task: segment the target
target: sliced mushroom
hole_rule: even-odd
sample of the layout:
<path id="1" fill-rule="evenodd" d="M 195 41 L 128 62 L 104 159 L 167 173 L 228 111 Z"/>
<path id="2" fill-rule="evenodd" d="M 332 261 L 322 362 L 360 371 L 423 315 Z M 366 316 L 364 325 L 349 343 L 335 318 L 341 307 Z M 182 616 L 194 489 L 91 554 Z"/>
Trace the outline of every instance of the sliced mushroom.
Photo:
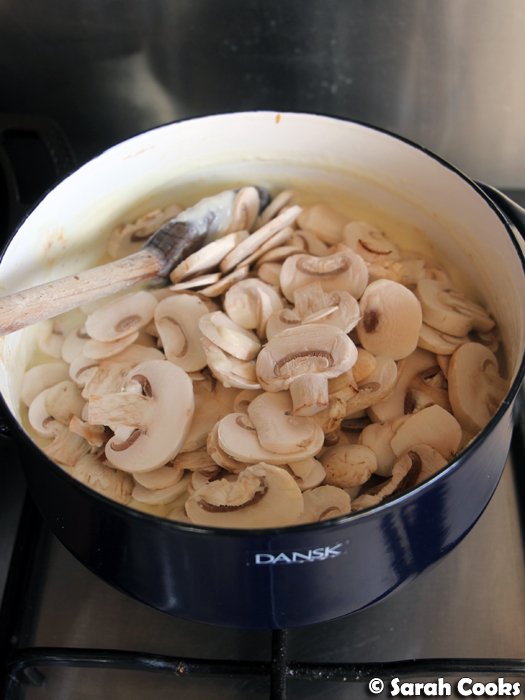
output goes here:
<path id="1" fill-rule="evenodd" d="M 171 362 L 188 372 L 194 372 L 203 369 L 207 364 L 206 355 L 200 342 L 201 334 L 199 323 L 200 319 L 209 313 L 207 306 L 197 295 L 189 294 L 178 294 L 160 301 L 156 308 L 154 318 L 166 357 Z"/>
<path id="2" fill-rule="evenodd" d="M 170 279 L 173 285 L 195 275 L 202 275 L 211 271 L 219 265 L 223 258 L 248 236 L 248 230 L 241 230 L 224 236 L 204 246 L 194 253 L 190 255 L 179 264 L 170 274 Z"/>
<path id="3" fill-rule="evenodd" d="M 225 387 L 233 387 L 241 389 L 260 389 L 256 373 L 254 361 L 243 361 L 236 358 L 223 351 L 216 345 L 206 338 L 201 338 L 201 343 L 204 350 L 209 368 L 215 378 L 221 381 Z"/>
<path id="4" fill-rule="evenodd" d="M 90 339 L 85 343 L 82 349 L 82 354 L 87 358 L 91 360 L 100 360 L 109 358 L 119 354 L 125 349 L 137 341 L 140 333 L 137 331 L 122 338 L 108 342 Z"/>
<path id="5" fill-rule="evenodd" d="M 286 211 L 281 213 L 275 218 L 271 220 L 242 242 L 224 258 L 220 265 L 220 269 L 222 273 L 226 273 L 236 267 L 252 254 L 264 243 L 281 230 L 290 226 L 295 220 L 302 210 L 299 206 L 294 206 Z"/>
<path id="6" fill-rule="evenodd" d="M 70 431 L 86 439 L 89 444 L 94 447 L 100 447 L 106 443 L 110 436 L 102 425 L 90 425 L 86 422 L 84 422 L 75 416 L 72 416 L 69 426 L 68 425 Z"/>
<path id="7" fill-rule="evenodd" d="M 77 356 L 81 353 L 84 345 L 89 339 L 90 337 L 86 331 L 84 324 L 83 324 L 72 329 L 65 337 L 61 352 L 62 358 L 65 362 L 72 363 Z"/>
<path id="8" fill-rule="evenodd" d="M 297 524 L 313 523 L 327 520 L 348 514 L 351 510 L 351 500 L 349 495 L 340 488 L 330 485 L 324 485 L 303 493 L 304 503 L 304 512 L 297 522 Z"/>
<path id="9" fill-rule="evenodd" d="M 297 220 L 300 229 L 313 233 L 323 242 L 331 245 L 342 240 L 342 231 L 349 221 L 348 217 L 335 210 L 322 202 L 305 208 Z"/>
<path id="10" fill-rule="evenodd" d="M 212 429 L 209 434 L 207 440 L 207 451 L 210 458 L 218 465 L 230 472 L 239 473 L 245 469 L 247 465 L 247 462 L 237 460 L 232 457 L 223 450 L 219 443 L 218 436 L 219 421 Z"/>
<path id="11" fill-rule="evenodd" d="M 63 323 L 59 321 L 48 320 L 39 324 L 38 335 L 38 345 L 43 352 L 52 357 L 58 359 L 62 358 L 62 349 L 65 339 Z"/>
<path id="12" fill-rule="evenodd" d="M 422 278 L 418 283 L 415 294 L 421 303 L 424 323 L 446 334 L 458 337 L 466 336 L 472 328 L 474 316 L 468 303 L 463 293 L 444 282 Z"/>
<path id="13" fill-rule="evenodd" d="M 174 501 L 182 495 L 188 488 L 191 478 L 191 474 L 189 473 L 182 477 L 179 481 L 169 486 L 163 488 L 151 489 L 147 488 L 140 483 L 136 483 L 132 492 L 132 497 L 137 501 L 149 505 L 165 505 Z"/>
<path id="14" fill-rule="evenodd" d="M 276 311 L 269 316 L 266 326 L 266 336 L 269 341 L 284 330 L 288 330 L 289 328 L 301 325 L 301 319 L 295 311 L 291 309 L 283 309 L 280 311 Z"/>
<path id="15" fill-rule="evenodd" d="M 102 464 L 92 455 L 87 454 L 77 461 L 76 465 L 70 473 L 73 477 L 85 485 L 88 486 L 100 494 L 112 500 L 125 505 L 129 504 L 131 500 L 131 495 L 134 485 L 133 479 L 130 475 Z"/>
<path id="16" fill-rule="evenodd" d="M 108 253 L 112 258 L 117 259 L 128 256 L 140 250 L 149 239 L 163 224 L 179 215 L 183 210 L 181 206 L 177 204 L 172 204 L 164 210 L 157 209 L 149 212 L 132 224 L 130 223 L 124 224 L 117 227 L 112 231 L 108 240 Z"/>
<path id="17" fill-rule="evenodd" d="M 413 486 L 417 480 L 420 472 L 419 464 L 417 460 L 398 460 L 394 464 L 391 477 L 387 480 L 377 484 L 360 495 L 352 502 L 351 513 L 356 512 L 373 506 L 377 506 L 386 499 L 396 495 Z"/>
<path id="18" fill-rule="evenodd" d="M 200 288 L 203 292 L 203 288 L 207 288 L 211 285 L 214 285 L 221 282 L 221 272 L 216 272 L 192 278 L 175 284 L 170 287 L 170 290 L 177 292 Z"/>
<path id="19" fill-rule="evenodd" d="M 199 320 L 199 327 L 203 335 L 223 350 L 238 359 L 243 360 L 253 360 L 259 352 L 261 345 L 256 335 L 252 332 L 243 328 L 234 322 L 224 312 L 215 312 L 202 316 Z"/>
<path id="20" fill-rule="evenodd" d="M 330 395 L 328 405 L 323 410 L 313 415 L 312 418 L 325 434 L 331 433 L 339 428 L 346 414 L 346 402 L 339 397 Z"/>
<path id="21" fill-rule="evenodd" d="M 316 430 L 312 441 L 307 445 L 296 446 L 295 452 L 291 450 L 286 453 L 278 453 L 264 448 L 259 441 L 255 427 L 247 415 L 242 413 L 232 413 L 221 420 L 218 425 L 217 439 L 219 447 L 227 454 L 239 462 L 247 464 L 254 464 L 264 460 L 266 463 L 275 465 L 290 464 L 295 461 L 299 461 L 316 455 L 322 447 L 324 436 L 321 430 Z"/>
<path id="22" fill-rule="evenodd" d="M 238 412 L 247 413 L 247 409 L 249 405 L 255 398 L 263 393 L 262 389 L 255 390 L 251 390 L 247 389 L 239 392 L 235 398 L 234 402 L 233 407 L 234 412 Z"/>
<path id="23" fill-rule="evenodd" d="M 130 472 L 141 472 L 150 471 L 165 464 L 177 455 L 185 440 L 190 428 L 194 409 L 193 389 L 191 380 L 183 370 L 169 362 L 156 360 L 140 364 L 130 372 L 128 386 L 134 383 L 140 385 L 150 405 L 147 425 L 142 429 L 135 430 L 127 440 L 119 440 L 116 434 L 106 445 L 106 456 L 109 462 L 118 468 Z"/>
<path id="24" fill-rule="evenodd" d="M 320 257 L 324 257 L 328 255 L 328 246 L 324 243 L 314 234 L 308 231 L 300 230 L 300 229 L 293 232 L 293 234 L 290 238 L 290 244 L 297 247 L 303 248 L 306 253 Z"/>
<path id="25" fill-rule="evenodd" d="M 235 283 L 226 293 L 224 299 L 224 308 L 229 317 L 240 326 L 246 329 L 257 329 L 259 334 L 263 334 L 270 315 L 283 309 L 283 304 L 277 292 L 270 286 L 258 279 L 254 278 Z"/>
<path id="26" fill-rule="evenodd" d="M 346 415 L 349 417 L 360 411 L 368 408 L 385 399 L 393 389 L 396 383 L 398 370 L 395 362 L 390 357 L 378 356 L 375 370 L 367 377 L 357 384 L 359 393 L 347 401 Z"/>
<path id="27" fill-rule="evenodd" d="M 270 451 L 285 454 L 295 453 L 301 449 L 308 449 L 313 443 L 322 445 L 324 438 L 322 430 L 311 418 L 292 415 L 292 400 L 289 392 L 270 393 L 266 392 L 255 398 L 248 406 L 247 413 L 256 430 L 258 440 L 262 447 Z M 300 476 L 294 467 L 291 469 Z"/>
<path id="28" fill-rule="evenodd" d="M 407 357 L 401 369 L 399 369 L 396 384 L 390 396 L 384 400 L 376 403 L 368 409 L 368 415 L 375 422 L 383 423 L 394 419 L 405 414 L 405 406 L 406 396 L 410 386 L 418 375 L 436 365 L 436 356 L 432 353 L 417 347 L 416 350 Z"/>
<path id="29" fill-rule="evenodd" d="M 341 291 L 335 291 L 327 294 L 323 291 L 321 283 L 318 281 L 295 290 L 294 295 L 295 311 L 304 323 L 310 323 L 319 322 L 335 326 L 348 333 L 356 326 L 360 317 L 359 305 L 356 299 L 347 292 Z"/>
<path id="30" fill-rule="evenodd" d="M 43 448 L 43 450 L 49 458 L 61 464 L 69 467 L 73 467 L 77 464 L 79 460 L 90 452 L 91 447 L 85 439 L 78 435 L 72 432 L 65 426 L 57 424 L 59 426 L 55 432 L 55 436 L 53 442 L 49 445 Z"/>
<path id="31" fill-rule="evenodd" d="M 252 186 L 240 188 L 233 202 L 232 215 L 232 220 L 227 233 L 237 232 L 243 230 L 250 231 L 254 225 L 259 213 L 260 203 L 260 198 L 258 190 Z"/>
<path id="32" fill-rule="evenodd" d="M 479 343 L 468 343 L 458 348 L 452 356 L 448 373 L 449 395 L 455 417 L 466 431 L 476 433 L 483 429 L 492 417 L 501 403 L 508 389 L 508 382 L 500 377 L 496 357 L 489 349 Z"/>
<path id="33" fill-rule="evenodd" d="M 115 432 L 119 426 L 124 426 L 145 431 L 151 418 L 150 414 L 151 404 L 147 396 L 122 391 L 117 394 L 108 394 L 100 396 L 91 395 L 89 401 L 88 421 L 90 425 L 102 425 L 107 426 Z"/>
<path id="34" fill-rule="evenodd" d="M 364 445 L 356 445 L 348 444 L 334 447 L 329 449 L 321 456 L 320 460 L 326 471 L 326 484 L 347 489 L 364 484 L 377 469 L 377 461 L 376 456 L 372 449 Z"/>
<path id="35" fill-rule="evenodd" d="M 346 224 L 342 232 L 342 239 L 344 243 L 362 257 L 366 261 L 372 263 L 385 260 L 398 260 L 400 255 L 399 249 L 394 243 L 388 240 L 384 233 L 370 223 L 361 221 L 353 221 Z"/>
<path id="36" fill-rule="evenodd" d="M 304 254 L 293 255 L 287 258 L 283 264 L 280 277 L 280 283 L 283 293 L 289 301 L 293 301 L 295 290 L 319 280 L 324 292 L 340 292 L 345 291 L 357 299 L 361 296 L 368 282 L 368 272 L 365 261 L 349 248 L 343 248 L 343 250 L 326 257 L 320 258 Z"/>
<path id="37" fill-rule="evenodd" d="M 419 302 L 412 292 L 402 285 L 388 280 L 378 280 L 368 285 L 359 303 L 362 316 L 356 328 L 358 336 L 363 347 L 374 355 L 382 355 L 390 357 L 394 360 L 399 360 L 407 356 L 414 351 L 417 346 L 422 322 L 421 307 Z"/>
<path id="38" fill-rule="evenodd" d="M 88 316 L 85 325 L 86 330 L 90 337 L 105 342 L 117 340 L 137 331 L 151 321 L 157 304 L 156 298 L 147 292 L 143 291 L 120 297 Z"/>
<path id="39" fill-rule="evenodd" d="M 294 472 L 291 465 L 286 465 L 280 468 L 286 469 L 294 479 L 302 492 L 304 492 L 315 488 L 321 485 L 326 477 L 326 472 L 321 462 L 313 458 L 301 462 L 293 464 L 297 470 L 297 464 L 305 464 L 312 465 L 307 475 L 303 478 Z"/>
<path id="40" fill-rule="evenodd" d="M 278 287 L 280 284 L 280 276 L 282 265 L 278 263 L 264 263 L 258 268 L 257 273 L 260 279 L 265 282 L 273 286 Z"/>
<path id="41" fill-rule="evenodd" d="M 181 452 L 191 452 L 206 445 L 208 435 L 219 419 L 226 415 L 234 410 L 233 405 L 237 392 L 216 381 L 214 377 L 207 376 L 203 381 L 198 382 L 193 385 L 193 390 L 195 406 L 194 415 L 189 432 L 184 443 L 181 448 Z"/>
<path id="42" fill-rule="evenodd" d="M 288 241 L 294 232 L 294 229 L 288 226 L 282 229 L 276 233 L 259 247 L 250 255 L 239 263 L 239 266 L 248 266 L 257 261 L 268 252 L 280 246 Z M 265 262 L 258 263 L 258 267 L 264 264 L 270 264 Z"/>
<path id="43" fill-rule="evenodd" d="M 235 283 L 246 278 L 249 273 L 249 266 L 242 266 L 237 268 L 227 275 L 224 276 L 212 284 L 200 290 L 203 295 L 212 298 L 217 297 L 224 293 Z"/>
<path id="44" fill-rule="evenodd" d="M 398 458 L 397 463 L 407 462 L 408 469 L 407 475 L 413 468 L 415 473 L 412 476 L 412 480 L 415 476 L 415 481 L 412 485 L 417 485 L 421 483 L 445 466 L 448 462 L 438 451 L 427 445 L 412 445 L 409 449 Z M 404 487 L 409 489 L 409 486 Z M 411 463 L 409 467 L 408 463 Z"/>
<path id="45" fill-rule="evenodd" d="M 192 471 L 208 468 L 214 465 L 214 461 L 207 451 L 206 447 L 203 447 L 190 452 L 181 452 L 171 461 L 165 466 L 171 466 L 181 472 L 185 470 Z"/>
<path id="46" fill-rule="evenodd" d="M 451 355 L 461 345 L 470 342 L 469 336 L 467 335 L 460 337 L 450 335 L 437 330 L 428 325 L 423 322 L 420 332 L 418 342 L 418 346 L 426 350 L 442 355 Z"/>
<path id="47" fill-rule="evenodd" d="M 357 349 L 349 337 L 336 327 L 318 324 L 308 324 L 284 331 L 269 341 L 259 354 L 256 366 L 259 382 L 265 390 L 273 392 L 289 388 L 294 406 L 293 415 L 312 415 L 324 409 L 328 404 L 328 379 L 339 375 L 352 367 L 357 358 Z"/>
<path id="48" fill-rule="evenodd" d="M 373 423 L 364 428 L 359 437 L 359 444 L 366 446 L 373 450 L 377 460 L 377 468 L 375 472 L 378 476 L 385 477 L 391 477 L 393 466 L 396 459 L 396 455 L 391 446 L 391 441 L 397 430 L 408 417 L 403 416 L 392 421 L 387 421 L 383 423 Z"/>
<path id="49" fill-rule="evenodd" d="M 81 395 L 80 390 L 75 383 L 69 380 L 65 380 L 52 387 L 47 390 L 45 401 L 46 408 L 50 415 L 63 425 L 68 426 L 73 416 L 81 418 L 83 409 L 85 402 Z"/>
<path id="50" fill-rule="evenodd" d="M 35 366 L 31 368 L 24 374 L 21 391 L 21 398 L 24 404 L 29 407 L 33 401 L 43 390 L 69 378 L 69 368 L 64 362 L 54 362 Z"/>
<path id="51" fill-rule="evenodd" d="M 284 469 L 261 463 L 248 468 L 240 474 L 236 482 L 231 483 L 226 480 L 214 481 L 195 492 L 186 503 L 187 514 L 194 523 L 207 526 L 252 528 L 279 527 L 290 525 L 297 521 L 303 512 L 303 496 L 295 481 Z"/>
<path id="52" fill-rule="evenodd" d="M 237 474 L 228 472 L 218 465 L 214 464 L 213 466 L 208 468 L 199 470 L 192 472 L 190 485 L 187 487 L 190 495 L 194 493 L 200 488 L 212 482 L 223 478 L 231 482 L 235 481 L 237 478 Z"/>
<path id="53" fill-rule="evenodd" d="M 256 222 L 254 229 L 257 230 L 263 226 L 280 213 L 283 208 L 289 206 L 294 196 L 294 192 L 291 190 L 284 190 L 277 195 L 261 213 Z"/>
<path id="54" fill-rule="evenodd" d="M 448 384 L 445 376 L 437 364 L 417 374 L 409 384 L 405 397 L 404 412 L 407 414 L 413 413 L 431 405 L 439 405 L 452 414 L 452 409 L 448 395 Z"/>
<path id="55" fill-rule="evenodd" d="M 47 409 L 46 404 L 46 399 L 49 389 L 45 389 L 34 398 L 29 407 L 28 415 L 28 419 L 31 426 L 39 436 L 47 438 L 53 438 L 61 424 L 53 418 Z"/>
<path id="56" fill-rule="evenodd" d="M 439 406 L 433 405 L 409 416 L 398 429 L 390 444 L 397 457 L 404 452 L 413 444 L 425 444 L 436 449 L 445 459 L 450 459 L 457 453 L 462 437 L 461 427 L 455 417 Z"/>

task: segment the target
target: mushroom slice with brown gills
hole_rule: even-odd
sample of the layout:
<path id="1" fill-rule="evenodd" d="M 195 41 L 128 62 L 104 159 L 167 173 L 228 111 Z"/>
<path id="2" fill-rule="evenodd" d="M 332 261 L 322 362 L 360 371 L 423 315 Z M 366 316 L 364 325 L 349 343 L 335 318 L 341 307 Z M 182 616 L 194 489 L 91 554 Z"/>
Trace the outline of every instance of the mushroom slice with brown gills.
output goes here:
<path id="1" fill-rule="evenodd" d="M 413 445 L 398 458 L 397 462 L 400 463 L 406 461 L 410 461 L 415 473 L 415 482 L 411 485 L 417 485 L 421 483 L 445 466 L 448 462 L 438 451 L 427 445 Z"/>
<path id="2" fill-rule="evenodd" d="M 452 409 L 448 394 L 448 383 L 446 378 L 438 364 L 437 364 L 417 374 L 410 383 L 406 392 L 404 410 L 405 414 L 410 414 L 432 405 L 439 405 L 452 414 Z"/>
<path id="3" fill-rule="evenodd" d="M 130 255 L 139 251 L 152 235 L 165 223 L 178 216 L 184 210 L 179 204 L 172 204 L 164 210 L 156 209 L 149 212 L 138 219 L 133 223 L 129 223 L 123 224 L 115 228 L 111 233 L 108 239 L 107 251 L 110 256 L 115 259 L 119 259 Z"/>
<path id="4" fill-rule="evenodd" d="M 409 416 L 398 429 L 391 441 L 392 450 L 398 457 L 413 444 L 425 444 L 435 448 L 446 460 L 450 459 L 457 453 L 462 437 L 461 425 L 449 412 L 437 405 L 433 405 Z"/>
<path id="5" fill-rule="evenodd" d="M 498 363 L 496 357 L 490 350 L 483 345 L 476 343 L 468 343 L 458 348 L 452 356 L 448 372 L 449 396 L 454 415 L 465 430 L 472 433 L 476 433 L 483 429 L 492 417 L 504 398 L 508 390 L 508 382 L 499 376 Z"/>
<path id="6" fill-rule="evenodd" d="M 437 361 L 435 354 L 417 347 L 405 360 L 402 367 L 398 371 L 397 379 L 392 393 L 384 400 L 376 403 L 368 409 L 368 414 L 372 421 L 382 423 L 392 420 L 400 416 L 405 415 L 405 402 L 407 393 L 411 385 L 419 374 L 436 366 Z"/>
<path id="7" fill-rule="evenodd" d="M 125 505 L 129 504 L 134 486 L 133 478 L 129 474 L 107 466 L 102 464 L 91 454 L 87 454 L 77 461 L 76 465 L 69 473 L 77 480 L 96 491 L 98 493 L 112 500 Z"/>
<path id="8" fill-rule="evenodd" d="M 310 323 L 319 322 L 335 326 L 348 333 L 356 326 L 360 317 L 359 305 L 356 299 L 347 292 L 341 291 L 334 291 L 329 294 L 323 291 L 321 283 L 318 281 L 295 290 L 294 295 L 295 311 L 304 323 Z"/>
<path id="9" fill-rule="evenodd" d="M 298 314 L 294 310 L 285 308 L 280 311 L 273 312 L 268 319 L 266 326 L 266 335 L 268 340 L 270 340 L 283 331 L 293 327 L 301 325 L 301 320 Z"/>
<path id="10" fill-rule="evenodd" d="M 233 407 L 234 412 L 238 412 L 247 413 L 247 409 L 249 405 L 255 398 L 263 393 L 263 389 L 252 390 L 246 389 L 239 392 L 235 398 L 234 402 Z"/>
<path id="11" fill-rule="evenodd" d="M 214 481 L 195 492 L 186 502 L 186 511 L 192 522 L 205 526 L 249 528 L 283 527 L 295 523 L 303 513 L 303 496 L 294 479 L 284 469 L 261 463 L 250 467 L 243 471 L 235 482 L 231 483 L 226 480 Z"/>
<path id="12" fill-rule="evenodd" d="M 349 444 L 334 447 L 329 449 L 319 458 L 326 471 L 326 484 L 345 488 L 349 488 L 364 484 L 377 469 L 377 462 L 375 454 L 372 449 L 363 445 L 355 445 Z"/>
<path id="13" fill-rule="evenodd" d="M 194 410 L 193 385 L 185 371 L 168 361 L 149 361 L 141 364 L 131 370 L 126 388 L 138 383 L 142 388 L 143 394 L 148 399 L 147 420 L 143 428 L 134 431 L 128 440 L 120 441 L 116 435 L 106 444 L 106 456 L 109 462 L 119 469 L 130 472 L 139 472 L 150 471 L 165 464 L 177 455 L 186 438 L 190 428 Z"/>
<path id="14" fill-rule="evenodd" d="M 240 326 L 248 330 L 253 329 L 263 332 L 269 317 L 273 313 L 283 309 L 283 304 L 277 292 L 269 285 L 255 278 L 251 278 L 237 283 L 226 292 L 224 299 L 224 309 L 230 318 Z"/>
<path id="15" fill-rule="evenodd" d="M 346 402 L 346 416 L 351 416 L 358 412 L 368 408 L 385 399 L 393 389 L 396 383 L 398 371 L 396 363 L 390 357 L 382 356 L 378 356 L 375 370 L 363 380 L 357 383 L 358 393 Z"/>
<path id="16" fill-rule="evenodd" d="M 234 200 L 232 208 L 232 219 L 229 227 L 227 233 L 237 232 L 243 230 L 250 231 L 254 225 L 258 216 L 261 202 L 258 190 L 252 186 L 248 186 L 240 189 L 237 193 Z"/>
<path id="17" fill-rule="evenodd" d="M 137 331 L 133 333 L 117 340 L 107 342 L 90 339 L 85 343 L 82 349 L 82 353 L 87 359 L 96 360 L 107 359 L 119 354 L 125 349 L 137 341 L 140 333 Z"/>
<path id="18" fill-rule="evenodd" d="M 206 360 L 211 373 L 226 387 L 234 387 L 240 389 L 260 389 L 256 373 L 254 361 L 246 361 L 240 360 L 230 355 L 206 338 L 201 338 L 201 343 L 206 355 Z"/>
<path id="19" fill-rule="evenodd" d="M 272 452 L 283 454 L 295 453 L 302 449 L 308 449 L 313 443 L 322 445 L 324 440 L 324 433 L 311 417 L 292 416 L 292 400 L 289 392 L 284 391 L 276 393 L 270 393 L 266 392 L 255 398 L 247 408 L 248 415 L 256 430 L 258 440 L 262 447 Z"/>
<path id="20" fill-rule="evenodd" d="M 251 331 L 245 329 L 235 323 L 223 312 L 214 312 L 203 316 L 199 320 L 199 327 L 203 335 L 223 350 L 238 359 L 243 360 L 253 360 L 259 352 L 261 347 L 261 343 L 255 334 Z"/>
<path id="21" fill-rule="evenodd" d="M 315 281 L 319 281 L 324 292 L 345 291 L 357 299 L 361 296 L 368 282 L 368 270 L 365 261 L 350 249 L 344 246 L 341 251 L 322 258 L 304 254 L 293 255 L 283 262 L 280 278 L 280 283 L 283 293 L 289 301 L 294 301 L 294 292 L 301 287 L 308 285 Z"/>
<path id="22" fill-rule="evenodd" d="M 318 324 L 307 324 L 284 331 L 269 341 L 259 354 L 256 366 L 259 382 L 266 391 L 275 392 L 289 388 L 292 396 L 294 415 L 309 416 L 321 411 L 328 405 L 328 379 L 339 375 L 351 368 L 355 364 L 357 357 L 357 350 L 354 344 L 344 332 L 333 326 Z"/>
<path id="23" fill-rule="evenodd" d="M 257 432 L 253 423 L 247 415 L 242 413 L 233 413 L 224 417 L 218 424 L 217 438 L 219 447 L 228 455 L 239 462 L 247 464 L 254 464 L 261 461 L 275 465 L 290 464 L 294 461 L 302 460 L 316 455 L 323 445 L 324 435 L 321 430 L 314 432 L 314 438 L 308 445 L 296 447 L 295 451 L 290 450 L 286 453 L 278 453 L 264 448 L 258 440 Z"/>
<path id="24" fill-rule="evenodd" d="M 330 485 L 323 485 L 303 493 L 304 505 L 304 510 L 303 514 L 299 519 L 296 524 L 304 524 L 324 521 L 350 513 L 351 509 L 351 500 L 349 495 L 340 488 Z"/>
<path id="25" fill-rule="evenodd" d="M 474 315 L 463 293 L 444 282 L 427 279 L 423 279 L 418 282 L 415 294 L 421 303 L 423 315 L 423 321 L 428 325 L 446 334 L 459 337 L 466 336 L 473 326 Z"/>
<path id="26" fill-rule="evenodd" d="M 356 328 L 359 339 L 363 347 L 374 355 L 381 355 L 390 357 L 394 360 L 400 360 L 413 352 L 417 346 L 422 323 L 421 305 L 413 293 L 402 285 L 390 280 L 378 280 L 368 285 L 359 303 L 362 316 Z"/>
<path id="27" fill-rule="evenodd" d="M 233 406 L 237 391 L 226 387 L 211 376 L 206 376 L 203 381 L 193 383 L 193 390 L 195 406 L 194 415 L 189 432 L 184 443 L 181 448 L 181 452 L 191 452 L 206 445 L 208 435 L 218 420 L 234 410 Z"/>
<path id="28" fill-rule="evenodd" d="M 248 231 L 242 230 L 224 236 L 204 246 L 194 253 L 190 255 L 179 264 L 170 274 L 170 279 L 173 284 L 181 282 L 192 276 L 204 274 L 210 272 L 216 268 L 227 254 L 231 251 L 243 240 L 248 237 Z"/>
<path id="29" fill-rule="evenodd" d="M 69 366 L 63 362 L 53 362 L 34 366 L 25 373 L 22 381 L 21 398 L 24 404 L 29 407 L 33 401 L 43 390 L 51 387 L 62 381 L 69 379 Z"/>
<path id="30" fill-rule="evenodd" d="M 86 386 L 95 375 L 102 361 L 86 358 L 81 352 L 72 362 L 69 368 L 69 376 L 76 385 L 82 388 Z M 83 396 L 86 400 L 90 395 L 84 395 L 84 391 Z"/>
<path id="31" fill-rule="evenodd" d="M 297 220 L 300 229 L 313 233 L 322 241 L 330 245 L 337 243 L 342 240 L 342 233 L 344 228 L 349 222 L 349 218 L 324 203 L 319 203 L 305 208 Z"/>
<path id="32" fill-rule="evenodd" d="M 89 336 L 86 331 L 84 324 L 83 324 L 72 329 L 65 337 L 61 352 L 62 358 L 65 362 L 72 363 L 75 358 L 81 353 L 84 345 L 89 340 Z"/>
<path id="33" fill-rule="evenodd" d="M 344 243 L 362 257 L 365 261 L 372 263 L 383 260 L 398 260 L 400 256 L 399 248 L 393 242 L 389 241 L 382 231 L 368 222 L 358 221 L 352 221 L 345 226 L 342 232 L 342 239 Z"/>
<path id="34" fill-rule="evenodd" d="M 461 345 L 471 341 L 468 335 L 459 337 L 450 335 L 436 329 L 424 323 L 423 322 L 420 332 L 418 342 L 418 346 L 424 349 L 435 353 L 439 355 L 452 355 L 455 350 Z"/>
<path id="35" fill-rule="evenodd" d="M 200 319 L 209 313 L 207 306 L 196 294 L 177 294 L 161 301 L 156 308 L 154 318 L 167 360 L 182 368 L 187 372 L 199 371 L 205 367 L 207 363 L 205 353 L 200 342 L 201 334 L 199 323 Z"/>
<path id="36" fill-rule="evenodd" d="M 307 254 L 323 257 L 328 256 L 328 246 L 323 242 L 313 233 L 299 229 L 294 232 L 290 239 L 290 244 L 298 247 L 302 247 Z"/>
<path id="37" fill-rule="evenodd" d="M 111 302 L 88 316 L 85 324 L 86 330 L 90 337 L 105 342 L 117 340 L 133 333 L 149 323 L 153 316 L 158 302 L 154 296 L 144 291 L 127 294 Z"/>
<path id="38" fill-rule="evenodd" d="M 252 254 L 264 243 L 281 230 L 290 226 L 301 212 L 301 208 L 297 206 L 293 206 L 267 223 L 239 244 L 223 260 L 220 265 L 221 272 L 225 274 L 236 267 Z"/>
<path id="39" fill-rule="evenodd" d="M 71 380 L 66 380 L 48 389 L 45 398 L 45 405 L 48 412 L 63 425 L 68 426 L 73 416 L 81 419 L 85 401 L 81 395 L 80 389 Z"/>
<path id="40" fill-rule="evenodd" d="M 174 501 L 187 491 L 189 485 L 191 480 L 191 473 L 187 473 L 177 482 L 168 487 L 153 489 L 148 489 L 139 483 L 135 484 L 132 493 L 133 500 L 149 505 L 165 505 Z"/>
<path id="41" fill-rule="evenodd" d="M 215 464 L 211 467 L 192 472 L 191 477 L 191 481 L 188 487 L 188 491 L 190 495 L 194 493 L 200 488 L 215 480 L 224 478 L 231 482 L 235 481 L 237 478 L 237 474 L 228 472 L 218 465 Z"/>

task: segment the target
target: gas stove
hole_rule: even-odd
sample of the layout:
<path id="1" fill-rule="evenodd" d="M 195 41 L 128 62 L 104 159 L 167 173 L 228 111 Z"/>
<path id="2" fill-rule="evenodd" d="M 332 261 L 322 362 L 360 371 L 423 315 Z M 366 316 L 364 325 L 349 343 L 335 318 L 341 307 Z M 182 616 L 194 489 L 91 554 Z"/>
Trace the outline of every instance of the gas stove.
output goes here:
<path id="1" fill-rule="evenodd" d="M 163 698 L 214 699 L 259 698 L 343 699 L 390 695 L 391 680 L 433 682 L 442 677 L 455 690 L 458 679 L 469 678 L 474 682 L 522 682 L 525 654 L 525 554 L 522 529 L 525 522 L 525 405 L 521 397 L 516 404 L 516 424 L 511 451 L 503 476 L 491 502 L 469 535 L 435 568 L 386 600 L 355 614 L 332 622 L 286 631 L 255 631 L 218 628 L 170 617 L 128 597 L 107 585 L 74 559 L 46 527 L 26 491 L 15 448 L 7 427 L 0 425 L 0 454 L 4 477 L 0 500 L 0 643 L 2 647 L 3 697 L 7 699 L 48 700 L 83 700 L 89 698 Z M 2 165 L 16 161 L 0 183 L 0 197 L 13 202 L 13 192 L 20 191 L 3 222 L 5 238 L 42 191 L 73 167 L 73 161 L 57 127 L 46 122 L 11 117 L 0 122 L 4 140 L 0 156 Z M 31 153 L 37 143 L 51 154 L 37 166 Z M 507 192 L 518 202 L 525 203 L 525 192 Z"/>

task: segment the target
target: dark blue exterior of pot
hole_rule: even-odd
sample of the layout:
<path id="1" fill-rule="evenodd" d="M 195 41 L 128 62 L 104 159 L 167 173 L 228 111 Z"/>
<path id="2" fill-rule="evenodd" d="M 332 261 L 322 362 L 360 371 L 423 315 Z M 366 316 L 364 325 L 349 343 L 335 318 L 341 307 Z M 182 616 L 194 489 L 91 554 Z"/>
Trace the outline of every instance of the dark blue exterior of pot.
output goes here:
<path id="1" fill-rule="evenodd" d="M 405 585 L 437 562 L 467 534 L 489 502 L 502 473 L 510 443 L 512 428 L 511 405 L 507 402 L 461 458 L 420 487 L 378 508 L 318 524 L 277 530 L 243 531 L 198 528 L 152 517 L 115 504 L 78 483 L 46 458 L 24 435 L 20 442 L 22 463 L 31 492 L 46 521 L 63 544 L 89 569 L 118 589 L 158 609 L 183 618 L 217 625 L 247 628 L 289 628 L 333 619 L 362 609 Z"/>

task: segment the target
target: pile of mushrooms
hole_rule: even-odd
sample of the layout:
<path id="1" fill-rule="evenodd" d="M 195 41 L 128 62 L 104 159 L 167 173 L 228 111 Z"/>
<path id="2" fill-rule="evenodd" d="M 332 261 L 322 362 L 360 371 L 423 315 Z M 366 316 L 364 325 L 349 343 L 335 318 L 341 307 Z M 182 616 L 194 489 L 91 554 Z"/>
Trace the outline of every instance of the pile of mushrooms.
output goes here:
<path id="1" fill-rule="evenodd" d="M 294 192 L 281 192 L 264 208 L 257 187 L 244 187 L 236 193 L 230 225 L 221 236 L 188 257 L 170 273 L 172 286 L 133 292 L 82 310 L 84 321 L 72 325 L 71 315 L 42 325 L 38 344 L 50 361 L 33 367 L 24 376 L 22 396 L 33 432 L 44 440 L 44 452 L 80 481 L 109 498 L 164 517 L 205 526 L 252 528 L 278 527 L 321 521 L 375 506 L 424 481 L 446 465 L 490 420 L 507 392 L 508 382 L 499 375 L 497 329 L 486 309 L 465 297 L 440 264 L 402 249 L 371 224 L 352 220 L 321 202 L 303 209 L 293 204 Z M 109 253 L 116 257 L 128 254 L 183 207 L 175 205 L 119 227 L 109 237 Z"/>

